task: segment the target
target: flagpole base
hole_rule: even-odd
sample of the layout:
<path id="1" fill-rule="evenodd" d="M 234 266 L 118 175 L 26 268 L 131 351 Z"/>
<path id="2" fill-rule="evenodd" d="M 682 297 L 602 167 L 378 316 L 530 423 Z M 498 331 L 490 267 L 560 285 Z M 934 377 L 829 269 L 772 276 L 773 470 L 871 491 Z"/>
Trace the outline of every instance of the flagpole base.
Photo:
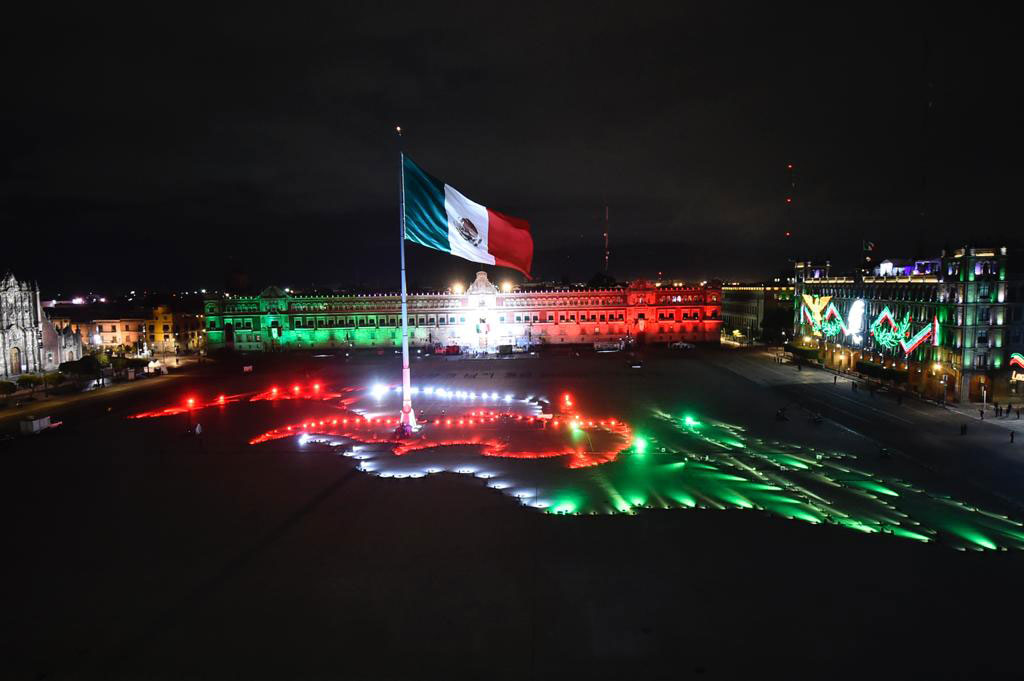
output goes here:
<path id="1" fill-rule="evenodd" d="M 407 405 L 403 405 L 400 421 L 401 425 L 410 429 L 411 430 L 415 430 L 418 426 L 415 415 L 410 403 Z"/>

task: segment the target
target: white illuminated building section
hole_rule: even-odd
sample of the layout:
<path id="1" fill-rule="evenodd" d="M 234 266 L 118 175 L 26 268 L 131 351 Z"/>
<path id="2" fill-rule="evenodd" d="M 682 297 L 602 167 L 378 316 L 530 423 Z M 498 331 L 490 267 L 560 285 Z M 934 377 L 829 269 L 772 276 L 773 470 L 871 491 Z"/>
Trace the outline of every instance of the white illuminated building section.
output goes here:
<path id="1" fill-rule="evenodd" d="M 861 345 L 863 340 L 864 323 L 865 303 L 864 299 L 857 299 L 852 303 L 848 314 L 847 325 L 847 333 L 851 338 L 853 345 Z"/>

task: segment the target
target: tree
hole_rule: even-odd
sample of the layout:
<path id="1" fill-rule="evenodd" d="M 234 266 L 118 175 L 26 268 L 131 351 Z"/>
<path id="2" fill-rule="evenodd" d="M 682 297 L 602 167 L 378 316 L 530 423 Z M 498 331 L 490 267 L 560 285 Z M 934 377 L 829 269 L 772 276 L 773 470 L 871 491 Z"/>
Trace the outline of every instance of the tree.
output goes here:
<path id="1" fill-rule="evenodd" d="M 34 393 L 35 389 L 41 382 L 40 377 L 33 374 L 24 374 L 18 377 L 17 382 L 18 387 L 24 389 L 29 389 L 31 393 Z"/>
<path id="2" fill-rule="evenodd" d="M 44 394 L 48 396 L 49 394 L 49 389 L 56 386 L 62 382 L 65 378 L 59 372 L 52 372 L 41 374 L 41 382 L 44 390 Z"/>
<path id="3" fill-rule="evenodd" d="M 87 355 L 76 361 L 65 362 L 60 364 L 59 371 L 64 374 L 73 376 L 78 380 L 99 378 L 102 366 L 100 360 L 94 355 Z"/>

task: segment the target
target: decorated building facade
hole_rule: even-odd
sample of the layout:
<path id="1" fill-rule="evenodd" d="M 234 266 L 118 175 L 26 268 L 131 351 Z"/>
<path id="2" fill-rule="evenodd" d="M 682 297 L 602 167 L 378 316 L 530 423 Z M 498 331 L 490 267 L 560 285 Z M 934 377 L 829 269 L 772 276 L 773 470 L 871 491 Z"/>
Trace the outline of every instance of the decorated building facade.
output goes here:
<path id="1" fill-rule="evenodd" d="M 943 252 L 938 257 L 905 261 L 883 260 L 866 273 L 835 275 L 827 264 L 797 263 L 794 308 L 795 348 L 814 354 L 827 366 L 841 370 L 852 370 L 904 384 L 927 397 L 945 401 L 1005 401 L 1024 397 L 1024 274 L 1021 256 L 1010 253 L 1006 247 L 992 248 L 965 247 Z"/>
<path id="2" fill-rule="evenodd" d="M 421 347 L 457 346 L 467 351 L 494 352 L 502 348 L 631 340 L 641 343 L 663 343 L 679 341 L 718 343 L 721 325 L 721 288 L 713 285 L 670 285 L 636 281 L 627 287 L 603 289 L 498 290 L 483 271 L 468 288 L 440 293 L 409 294 L 410 345 Z M 399 294 L 312 296 L 293 295 L 273 285 L 254 297 L 221 297 L 204 301 L 204 319 L 208 350 L 227 348 L 243 351 L 297 349 L 397 347 L 401 342 L 401 311 Z"/>
<path id="3" fill-rule="evenodd" d="M 48 319 L 41 306 L 38 286 L 34 283 L 18 280 L 9 272 L 0 281 L 0 371 L 0 378 L 7 380 L 26 374 L 56 370 L 61 362 L 80 359 L 82 354 L 81 336 L 67 325 L 55 325 Z"/>

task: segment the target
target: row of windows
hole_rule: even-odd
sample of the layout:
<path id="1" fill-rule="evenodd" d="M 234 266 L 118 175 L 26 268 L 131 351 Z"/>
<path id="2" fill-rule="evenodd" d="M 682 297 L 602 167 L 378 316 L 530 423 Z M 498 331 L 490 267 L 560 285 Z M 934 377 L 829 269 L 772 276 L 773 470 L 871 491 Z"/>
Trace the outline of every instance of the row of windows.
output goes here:
<path id="1" fill-rule="evenodd" d="M 693 310 L 695 311 L 684 311 L 680 313 L 679 319 L 684 320 L 689 320 L 691 319 L 696 320 L 700 319 L 699 311 Z M 659 312 L 658 319 L 664 321 L 670 321 L 675 320 L 675 313 L 671 312 L 665 313 Z M 715 311 L 712 311 L 712 316 L 715 316 Z"/>
<path id="2" fill-rule="evenodd" d="M 97 324 L 96 332 L 101 333 L 107 332 L 110 333 L 114 333 L 118 332 L 118 324 L 109 324 L 109 330 L 104 328 L 105 325 L 101 324 Z M 125 324 L 123 326 L 123 332 L 144 332 L 145 328 L 143 324 L 139 324 L 136 328 L 131 328 L 135 325 Z"/>
<path id="3" fill-rule="evenodd" d="M 626 302 L 623 295 L 589 298 L 549 298 L 537 299 L 508 297 L 500 301 L 503 307 L 535 308 L 592 307 L 622 306 Z M 397 298 L 386 301 L 378 300 L 362 302 L 330 302 L 314 303 L 292 302 L 287 309 L 292 312 L 316 312 L 325 313 L 364 310 L 371 310 L 398 304 Z M 463 298 L 448 299 L 440 298 L 421 299 L 411 298 L 408 306 L 413 309 L 432 309 L 461 308 L 467 305 Z M 717 294 L 707 295 L 698 294 L 694 295 L 657 295 L 657 304 L 718 302 Z M 223 309 L 224 314 L 234 314 L 260 311 L 258 305 L 237 305 L 226 305 Z M 638 305 L 646 304 L 643 295 L 635 297 L 634 303 Z M 279 308 L 269 305 L 266 312 L 277 313 Z M 207 311 L 212 314 L 217 314 L 216 306 L 210 305 Z"/>
<path id="4" fill-rule="evenodd" d="M 498 315 L 498 322 L 532 323 L 603 322 L 625 321 L 625 314 L 621 311 L 614 311 L 610 313 L 584 312 L 545 312 L 547 313 Z M 292 328 L 349 328 L 369 326 L 396 326 L 400 324 L 400 317 L 341 317 L 335 318 L 297 317 L 292 320 Z M 413 315 L 408 318 L 411 326 L 441 326 L 466 323 L 466 316 L 462 315 L 439 316 Z M 223 325 L 237 329 L 254 329 L 252 320 L 226 319 Z M 697 320 L 702 319 L 698 310 L 679 312 L 678 320 Z M 677 314 L 673 311 L 658 313 L 658 321 L 677 321 Z M 212 318 L 209 322 L 209 329 L 217 329 L 217 321 Z M 718 311 L 713 309 L 707 318 L 718 319 Z M 646 316 L 642 313 L 636 317 L 643 320 Z M 279 326 L 279 322 L 275 321 L 270 326 Z M 485 322 L 487 318 L 480 318 L 480 322 Z"/>
<path id="5" fill-rule="evenodd" d="M 873 300 L 935 302 L 958 304 L 981 302 L 998 302 L 999 292 L 1005 285 L 983 281 L 974 283 L 885 285 L 837 286 L 826 286 L 807 288 L 802 291 L 812 295 L 830 295 L 837 298 L 863 298 Z M 1019 295 L 1024 292 L 1012 286 L 1009 290 L 1012 300 L 1020 300 Z"/>

